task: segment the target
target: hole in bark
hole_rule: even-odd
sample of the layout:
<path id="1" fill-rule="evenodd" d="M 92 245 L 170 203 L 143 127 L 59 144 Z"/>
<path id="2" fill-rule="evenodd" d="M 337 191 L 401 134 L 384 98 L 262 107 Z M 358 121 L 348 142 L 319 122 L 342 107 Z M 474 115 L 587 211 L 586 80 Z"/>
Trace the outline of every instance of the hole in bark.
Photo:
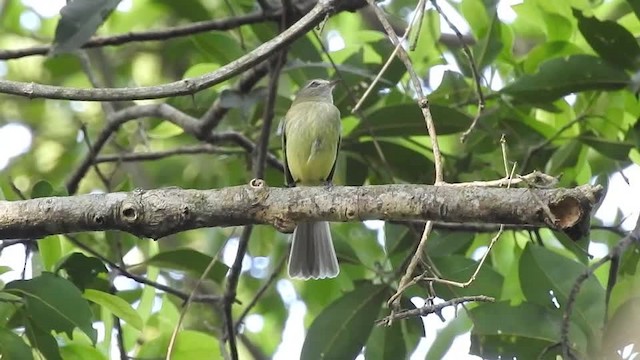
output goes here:
<path id="1" fill-rule="evenodd" d="M 552 213 L 556 218 L 556 225 L 561 229 L 565 229 L 574 225 L 581 219 L 582 212 L 579 201 L 572 197 L 566 197 L 556 203 L 550 204 L 549 207 Z"/>
<path id="2" fill-rule="evenodd" d="M 136 217 L 136 213 L 134 209 L 131 207 L 127 207 L 122 210 L 122 212 L 123 216 L 130 219 L 134 219 Z"/>
<path id="3" fill-rule="evenodd" d="M 99 215 L 95 215 L 94 218 L 94 222 L 99 225 L 102 225 L 104 223 L 104 219 L 103 216 Z"/>

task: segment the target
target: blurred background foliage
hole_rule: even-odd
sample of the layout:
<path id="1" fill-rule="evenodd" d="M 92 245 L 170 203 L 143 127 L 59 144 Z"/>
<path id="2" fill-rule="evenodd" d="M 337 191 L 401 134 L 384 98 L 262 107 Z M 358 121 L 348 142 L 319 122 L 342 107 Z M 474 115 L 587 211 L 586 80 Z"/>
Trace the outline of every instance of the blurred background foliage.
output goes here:
<path id="1" fill-rule="evenodd" d="M 520 175 L 539 170 L 560 178 L 562 188 L 593 182 L 607 187 L 611 176 L 626 169 L 636 173 L 640 162 L 640 106 L 638 102 L 640 51 L 640 6 L 636 0 L 525 0 L 453 0 L 437 2 L 465 36 L 479 70 L 486 106 L 475 129 L 463 144 L 459 139 L 478 112 L 478 97 L 469 63 L 457 39 L 429 1 L 421 25 L 410 37 L 416 48 L 409 55 L 427 93 L 443 153 L 446 182 L 489 180 L 505 177 L 500 138 L 505 134 L 509 163 Z M 339 223 L 331 226 L 342 272 L 335 280 L 292 282 L 281 269 L 288 251 L 287 236 L 266 225 L 254 229 L 238 287 L 235 320 L 265 284 L 270 284 L 246 317 L 239 336 L 241 358 L 297 358 L 303 344 L 302 357 L 389 359 L 461 357 L 549 359 L 559 354 L 560 325 L 570 286 L 593 258 L 602 256 L 624 235 L 623 214 L 615 205 L 587 238 L 575 243 L 562 234 L 544 229 L 510 229 L 503 234 L 474 283 L 468 288 L 421 284 L 409 288 L 400 302 L 405 309 L 466 295 L 487 295 L 497 298 L 494 304 L 471 304 L 444 312 L 445 323 L 435 315 L 398 321 L 388 328 L 373 325 L 390 311 L 384 307 L 420 237 L 422 224 Z M 199 294 L 222 295 L 226 270 L 233 261 L 240 231 L 228 227 L 187 231 L 156 242 L 117 232 L 82 233 L 72 237 L 56 236 L 3 249 L 5 290 L 0 293 L 0 352 L 8 359 L 28 359 L 38 352 L 47 359 L 120 359 L 116 342 L 121 341 L 129 356 L 140 359 L 163 358 L 184 299 L 108 271 L 121 261 L 131 273 L 188 293 L 213 257 L 221 259 L 198 289 Z M 343 117 L 343 142 L 335 184 L 432 183 L 434 176 L 431 144 L 405 68 L 395 59 L 358 113 L 351 110 L 394 49 L 368 9 L 339 13 L 328 19 L 318 37 L 311 32 L 292 43 L 280 77 L 269 150 L 279 156 L 279 122 L 290 105 L 292 96 L 309 78 L 343 78 L 333 95 Z M 105 87 L 127 87 L 157 85 L 212 72 L 278 35 L 278 21 L 265 20 L 224 31 L 212 31 L 158 41 L 134 42 L 48 57 L 37 55 L 0 61 L 0 79 L 71 87 L 92 87 L 83 62 Z M 8 200 L 66 194 L 65 183 L 88 152 L 86 135 L 91 142 L 105 127 L 105 112 L 100 103 L 22 98 L 0 94 L 0 187 L 0 197 Z M 636 273 L 640 254 L 635 246 L 621 258 L 618 279 L 605 309 L 608 267 L 603 267 L 583 285 L 571 321 L 570 341 L 579 358 L 633 358 L 640 347 L 637 330 L 640 275 Z M 82 180 L 77 193 L 122 191 L 170 186 L 207 189 L 246 184 L 252 178 L 251 154 L 231 143 L 221 145 L 222 153 L 188 154 L 138 162 L 106 161 L 97 165 L 109 182 L 104 184 L 94 166 Z M 121 2 L 96 33 L 103 36 L 145 31 L 260 12 L 258 1 L 140 0 Z M 216 98 L 228 112 L 213 132 L 236 131 L 255 142 L 259 137 L 268 82 L 267 75 L 248 91 L 236 90 L 237 76 L 191 96 L 111 104 L 117 109 L 136 104 L 165 102 L 192 116 L 200 118 Z M 463 228 L 439 225 L 429 239 L 423 268 L 437 269 L 444 279 L 467 281 L 496 230 L 469 223 Z M 52 43 L 63 3 L 10 0 L 0 3 L 0 49 L 16 49 Z M 98 156 L 156 152 L 198 145 L 199 141 L 163 119 L 139 119 L 122 125 Z M 223 317 L 218 304 L 191 303 L 173 352 L 173 358 L 222 358 Z M 401 30 L 415 10 L 415 0 L 389 0 L 382 3 L 391 21 Z M 264 180 L 271 186 L 283 185 L 283 173 L 269 166 Z M 618 191 L 637 195 L 638 177 Z M 121 339 L 117 340 L 113 315 L 123 319 Z M 26 280 L 19 279 L 26 248 Z M 57 318 L 48 311 L 53 307 L 69 317 Z"/>

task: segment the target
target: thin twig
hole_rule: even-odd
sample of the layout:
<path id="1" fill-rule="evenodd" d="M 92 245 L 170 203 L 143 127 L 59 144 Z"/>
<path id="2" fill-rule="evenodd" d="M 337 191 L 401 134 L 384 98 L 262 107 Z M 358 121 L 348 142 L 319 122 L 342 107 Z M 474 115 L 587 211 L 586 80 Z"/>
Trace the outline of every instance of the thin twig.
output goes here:
<path id="1" fill-rule="evenodd" d="M 131 32 L 112 36 L 94 37 L 82 46 L 82 49 L 119 45 L 135 42 L 158 41 L 179 37 L 188 36 L 204 32 L 216 30 L 222 31 L 229 30 L 245 25 L 255 24 L 267 21 L 276 21 L 280 19 L 282 10 L 278 9 L 270 12 L 260 11 L 245 15 L 216 20 L 204 21 L 192 23 L 191 24 L 141 32 Z M 0 50 L 0 60 L 14 59 L 28 56 L 39 55 L 46 55 L 50 50 L 50 45 L 43 45 L 34 47 L 12 50 Z"/>
<path id="2" fill-rule="evenodd" d="M 270 76 L 267 98 L 263 114 L 263 124 L 254 162 L 253 167 L 254 179 L 262 179 L 264 175 L 268 144 L 271 131 L 271 127 L 274 117 L 278 83 L 281 68 L 286 61 L 287 53 L 286 49 L 283 49 L 274 61 Z M 238 356 L 235 325 L 233 318 L 232 309 L 233 304 L 232 299 L 235 299 L 237 287 L 242 267 L 242 262 L 246 253 L 253 228 L 253 225 L 246 225 L 238 242 L 238 247 L 234 263 L 230 271 L 226 286 L 224 308 L 225 321 L 230 352 L 232 360 L 237 360 Z M 281 34 L 286 31 L 288 11 L 286 11 L 288 2 L 283 0 L 283 11 L 280 28 Z M 257 186 L 264 185 L 261 181 Z"/>
<path id="3" fill-rule="evenodd" d="M 167 286 L 129 272 L 117 264 L 78 240 L 74 236 L 66 234 L 67 239 L 77 247 L 83 250 L 107 264 L 111 267 L 117 270 L 120 274 L 137 282 L 151 286 L 157 289 L 173 295 L 184 301 L 189 298 L 189 294 L 183 292 Z M 218 296 L 204 295 L 194 297 L 193 301 L 212 303 L 217 303 L 221 301 L 222 297 Z"/>
<path id="4" fill-rule="evenodd" d="M 417 75 L 413 67 L 410 59 L 404 48 L 400 45 L 397 55 L 406 67 L 418 98 L 418 105 L 423 113 L 429 136 L 431 140 L 435 167 L 435 186 L 444 183 L 442 163 L 442 158 L 437 139 L 437 134 L 430 110 L 428 100 L 424 94 L 421 81 Z M 391 42 L 394 46 L 400 44 L 400 42 L 393 28 L 382 11 L 374 0 L 367 0 L 370 6 L 375 10 L 376 14 L 386 31 Z"/>
<path id="5" fill-rule="evenodd" d="M 281 260 L 267 280 L 258 291 L 253 298 L 247 305 L 239 317 L 235 324 L 235 331 L 238 332 L 241 325 L 248 314 L 251 310 L 257 303 L 259 300 L 278 277 L 284 267 L 286 262 L 287 256 L 282 256 Z"/>
<path id="6" fill-rule="evenodd" d="M 0 93 L 12 94 L 29 98 L 44 98 L 89 101 L 112 101 L 154 99 L 170 97 L 181 95 L 190 95 L 211 87 L 235 76 L 269 58 L 273 54 L 305 34 L 315 25 L 335 12 L 335 6 L 342 2 L 335 0 L 325 0 L 319 2 L 297 22 L 280 34 L 272 39 L 264 43 L 245 55 L 211 72 L 198 77 L 184 79 L 165 84 L 145 87 L 138 87 L 87 89 L 56 86 L 6 80 L 0 80 Z"/>
<path id="7" fill-rule="evenodd" d="M 583 115 L 578 116 L 564 125 L 555 132 L 552 136 L 537 144 L 529 148 L 522 162 L 521 169 L 525 171 L 533 155 L 542 149 L 550 144 L 555 140 L 565 131 L 571 128 L 575 124 L 590 117 L 584 113 Z"/>
<path id="8" fill-rule="evenodd" d="M 125 153 L 105 155 L 100 156 L 95 159 L 93 163 L 120 162 L 130 162 L 149 161 L 161 159 L 168 157 L 180 155 L 205 154 L 236 155 L 246 153 L 246 151 L 238 148 L 228 148 L 216 146 L 209 144 L 200 144 L 202 145 L 197 145 L 181 147 L 168 150 L 151 151 L 147 152 Z"/>
<path id="9" fill-rule="evenodd" d="M 357 112 L 372 90 L 391 64 L 400 48 L 405 40 L 409 34 L 417 19 L 422 19 L 424 10 L 425 0 L 420 0 L 418 4 L 411 20 L 409 24 L 406 28 L 404 33 L 397 44 L 395 45 L 394 49 L 381 69 L 373 80 L 360 99 L 356 104 L 352 110 L 352 113 Z"/>
<path id="10" fill-rule="evenodd" d="M 238 247 L 235 259 L 228 276 L 227 280 L 223 307 L 226 330 L 225 334 L 229 344 L 229 350 L 232 360 L 238 360 L 238 353 L 235 332 L 235 327 L 232 314 L 233 300 L 235 299 L 237 286 L 242 268 L 243 261 L 248 245 L 249 240 L 251 236 L 253 225 L 248 225 L 243 228 L 243 231 L 238 241 Z"/>
<path id="11" fill-rule="evenodd" d="M 437 304 L 426 304 L 420 308 L 402 311 L 396 313 L 376 321 L 376 325 L 387 325 L 391 323 L 395 320 L 403 319 L 411 317 L 426 316 L 433 313 L 437 313 L 446 307 L 451 306 L 456 306 L 456 305 L 468 302 L 493 302 L 496 300 L 492 297 L 481 295 L 476 296 L 465 296 L 453 299 Z"/>
<path id="12" fill-rule="evenodd" d="M 183 302 L 178 321 L 177 322 L 170 338 L 169 344 L 167 349 L 166 360 L 170 360 L 174 345 L 177 338 L 178 333 L 187 311 L 194 298 L 196 291 L 207 276 L 217 261 L 221 252 L 225 247 L 228 242 L 235 234 L 236 228 L 234 229 L 221 246 L 206 267 L 189 293 L 188 298 Z"/>

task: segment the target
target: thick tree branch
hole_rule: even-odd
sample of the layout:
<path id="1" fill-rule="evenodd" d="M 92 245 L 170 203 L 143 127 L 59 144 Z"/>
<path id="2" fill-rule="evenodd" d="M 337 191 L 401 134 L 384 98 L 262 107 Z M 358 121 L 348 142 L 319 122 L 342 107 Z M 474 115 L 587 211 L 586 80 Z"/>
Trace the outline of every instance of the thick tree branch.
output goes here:
<path id="1" fill-rule="evenodd" d="M 570 189 L 535 189 L 521 188 L 513 189 L 416 185 L 379 185 L 356 187 L 312 187 L 280 188 L 240 186 L 214 190 L 185 190 L 177 188 L 168 188 L 152 190 L 138 190 L 127 193 L 93 194 L 65 197 L 53 197 L 19 201 L 0 201 L 0 239 L 29 238 L 57 234 L 87 231 L 119 230 L 156 239 L 179 232 L 195 228 L 255 224 L 271 224 L 284 232 L 291 232 L 296 222 L 304 220 L 357 221 L 376 219 L 387 220 L 427 220 L 462 223 L 472 222 L 478 223 L 522 224 L 548 227 L 569 232 L 584 228 L 589 222 L 591 209 L 602 197 L 602 186 L 585 185 Z"/>

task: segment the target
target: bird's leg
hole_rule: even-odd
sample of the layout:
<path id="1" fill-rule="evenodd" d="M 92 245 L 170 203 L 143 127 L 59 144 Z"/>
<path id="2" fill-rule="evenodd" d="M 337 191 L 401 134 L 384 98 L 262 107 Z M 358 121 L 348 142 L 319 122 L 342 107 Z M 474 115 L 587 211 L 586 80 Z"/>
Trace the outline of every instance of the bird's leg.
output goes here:
<path id="1" fill-rule="evenodd" d="M 326 190 L 330 190 L 334 187 L 333 186 L 332 180 L 327 180 L 324 182 L 324 186 Z"/>

